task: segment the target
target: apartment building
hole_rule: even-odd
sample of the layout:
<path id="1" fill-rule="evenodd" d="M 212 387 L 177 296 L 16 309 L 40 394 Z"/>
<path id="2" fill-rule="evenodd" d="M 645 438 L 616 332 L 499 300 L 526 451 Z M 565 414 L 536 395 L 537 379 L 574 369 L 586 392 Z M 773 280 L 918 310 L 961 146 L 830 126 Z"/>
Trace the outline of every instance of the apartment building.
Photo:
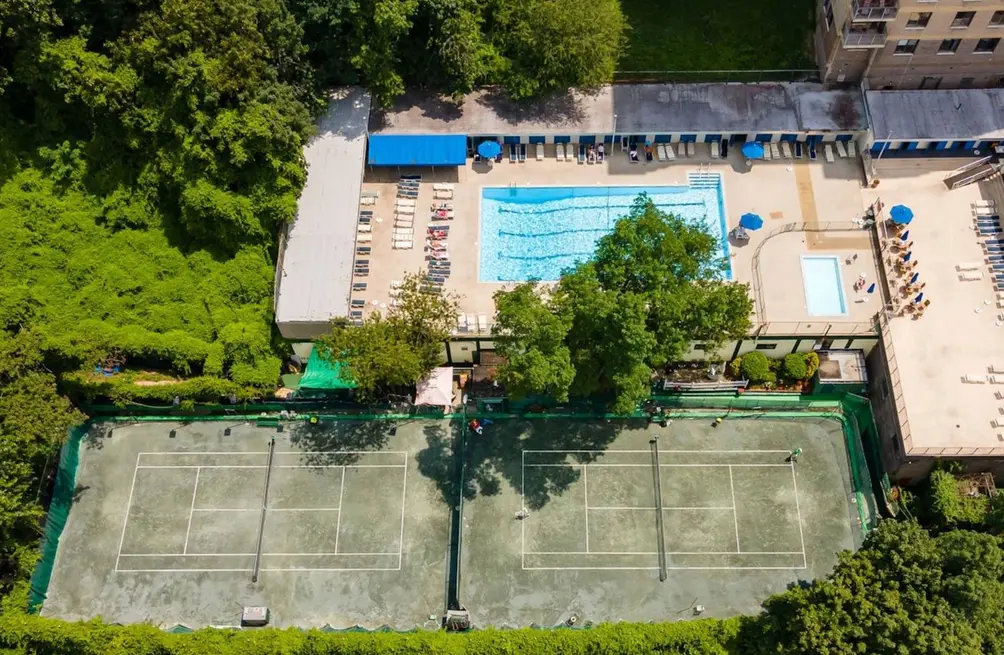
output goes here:
<path id="1" fill-rule="evenodd" d="M 825 83 L 855 83 L 864 80 L 871 89 L 926 89 L 983 88 L 1004 86 L 1004 0 L 820 0 L 815 41 L 822 78 Z"/>

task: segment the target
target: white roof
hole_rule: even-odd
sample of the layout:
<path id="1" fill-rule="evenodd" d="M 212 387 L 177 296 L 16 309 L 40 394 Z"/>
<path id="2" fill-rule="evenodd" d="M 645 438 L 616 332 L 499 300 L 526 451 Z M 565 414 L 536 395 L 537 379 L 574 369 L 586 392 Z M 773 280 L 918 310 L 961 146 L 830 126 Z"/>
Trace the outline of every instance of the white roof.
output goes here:
<path id="1" fill-rule="evenodd" d="M 283 324 L 298 323 L 327 324 L 332 318 L 348 314 L 355 236 L 363 174 L 370 95 L 360 88 L 348 87 L 335 90 L 329 96 L 328 112 L 321 120 L 316 134 L 304 149 L 308 172 L 306 183 L 299 201 L 296 219 L 288 229 L 284 252 L 280 254 L 280 265 L 276 303 L 276 320 L 282 332 Z"/>
<path id="2" fill-rule="evenodd" d="M 994 140 L 1004 138 L 1004 89 L 958 89 L 946 90 L 868 91 L 865 96 L 872 123 L 872 130 L 876 139 L 908 140 L 969 139 L 987 139 Z"/>

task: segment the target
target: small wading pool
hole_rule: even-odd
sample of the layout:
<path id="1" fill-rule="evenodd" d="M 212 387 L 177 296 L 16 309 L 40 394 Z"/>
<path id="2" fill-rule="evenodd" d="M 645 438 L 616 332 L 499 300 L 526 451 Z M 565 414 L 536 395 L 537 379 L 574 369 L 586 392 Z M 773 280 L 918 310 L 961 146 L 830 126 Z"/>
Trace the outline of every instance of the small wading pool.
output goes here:
<path id="1" fill-rule="evenodd" d="M 847 314 L 847 307 L 843 287 L 839 258 L 835 256 L 801 256 L 801 265 L 807 313 L 812 316 L 843 316 Z"/>

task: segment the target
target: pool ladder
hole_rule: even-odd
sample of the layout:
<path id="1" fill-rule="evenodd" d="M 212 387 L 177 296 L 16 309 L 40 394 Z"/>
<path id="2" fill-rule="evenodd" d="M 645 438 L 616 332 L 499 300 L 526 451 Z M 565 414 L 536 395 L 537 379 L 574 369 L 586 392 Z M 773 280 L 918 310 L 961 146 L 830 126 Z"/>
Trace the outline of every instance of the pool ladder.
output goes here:
<path id="1" fill-rule="evenodd" d="M 721 182 L 721 177 L 720 173 L 712 173 L 705 169 L 703 164 L 702 169 L 697 172 L 688 174 L 688 185 L 694 188 L 716 188 L 720 186 Z"/>

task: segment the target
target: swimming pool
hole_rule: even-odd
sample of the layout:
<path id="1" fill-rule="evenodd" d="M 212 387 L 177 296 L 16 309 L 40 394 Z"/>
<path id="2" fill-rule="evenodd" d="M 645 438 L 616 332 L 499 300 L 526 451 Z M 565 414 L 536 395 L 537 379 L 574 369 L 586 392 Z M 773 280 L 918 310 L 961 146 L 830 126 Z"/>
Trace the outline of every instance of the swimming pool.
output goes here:
<path id="1" fill-rule="evenodd" d="M 847 314 L 847 309 L 843 286 L 839 259 L 835 256 L 801 256 L 801 263 L 804 290 L 806 301 L 807 313 L 812 316 L 834 316 Z"/>
<path id="2" fill-rule="evenodd" d="M 610 232 L 618 219 L 626 215 L 634 199 L 644 191 L 661 210 L 677 215 L 689 223 L 704 225 L 721 243 L 723 256 L 728 262 L 728 244 L 721 181 L 718 175 L 691 174 L 688 186 L 488 187 L 482 190 L 481 210 L 479 282 L 523 281 L 534 278 L 544 281 L 557 281 L 563 270 L 592 256 L 599 237 Z M 727 268 L 722 277 L 732 279 L 731 268 Z"/>

